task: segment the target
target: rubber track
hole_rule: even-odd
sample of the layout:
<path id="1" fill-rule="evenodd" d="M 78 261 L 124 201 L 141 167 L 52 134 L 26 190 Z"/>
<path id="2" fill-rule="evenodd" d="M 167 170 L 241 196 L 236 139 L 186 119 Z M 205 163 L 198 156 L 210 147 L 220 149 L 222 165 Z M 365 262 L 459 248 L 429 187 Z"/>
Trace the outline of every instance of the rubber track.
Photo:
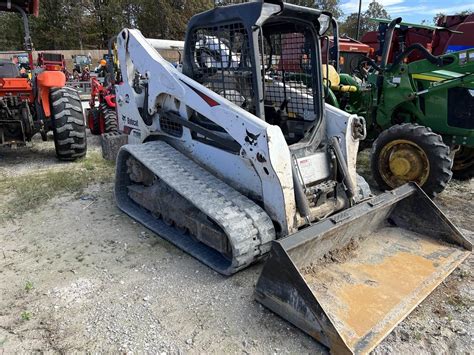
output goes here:
<path id="1" fill-rule="evenodd" d="M 117 162 L 116 191 L 116 197 L 119 208 L 151 229 L 215 270 L 226 275 L 232 274 L 248 266 L 257 260 L 270 250 L 271 242 L 275 237 L 275 231 L 271 220 L 264 210 L 234 189 L 164 142 L 155 141 L 139 145 L 127 145 L 122 147 Z M 174 228 L 167 227 L 161 220 L 150 221 L 151 213 L 138 210 L 135 203 L 128 197 L 128 192 L 126 188 L 130 183 L 126 169 L 126 161 L 130 155 L 134 157 L 177 192 L 219 225 L 227 235 L 233 251 L 233 257 L 232 262 L 226 262 L 222 256 L 214 250 L 188 236 L 182 235 Z"/>

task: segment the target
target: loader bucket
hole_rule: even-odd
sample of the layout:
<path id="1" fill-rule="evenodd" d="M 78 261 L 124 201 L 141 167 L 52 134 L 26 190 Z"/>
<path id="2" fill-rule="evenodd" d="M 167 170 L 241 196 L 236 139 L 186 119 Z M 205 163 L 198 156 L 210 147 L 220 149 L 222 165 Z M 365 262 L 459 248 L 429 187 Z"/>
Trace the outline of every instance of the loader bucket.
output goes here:
<path id="1" fill-rule="evenodd" d="M 406 184 L 392 191 L 387 192 L 326 219 L 287 237 L 274 242 L 268 259 L 256 286 L 256 299 L 264 305 L 330 348 L 332 353 L 368 353 L 470 254 L 472 246 L 458 230 L 416 184 Z"/>

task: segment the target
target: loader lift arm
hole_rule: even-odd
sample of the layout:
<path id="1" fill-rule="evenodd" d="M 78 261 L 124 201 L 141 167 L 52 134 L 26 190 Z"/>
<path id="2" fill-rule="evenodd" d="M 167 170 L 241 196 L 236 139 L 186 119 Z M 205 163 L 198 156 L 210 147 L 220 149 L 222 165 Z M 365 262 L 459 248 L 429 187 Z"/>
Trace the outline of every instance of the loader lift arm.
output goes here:
<path id="1" fill-rule="evenodd" d="M 164 60 L 139 31 L 135 30 L 123 30 L 118 37 L 118 53 L 121 66 L 126 68 L 122 72 L 124 83 L 117 86 L 117 102 L 119 106 L 124 106 L 125 100 L 132 99 L 137 96 L 133 88 L 133 81 L 137 74 L 141 75 L 148 80 L 147 114 L 151 116 L 158 115 L 158 110 L 166 111 L 167 102 L 163 101 L 168 95 L 176 98 L 181 104 L 168 115 L 178 115 L 184 120 L 190 120 L 190 110 L 196 112 L 220 127 L 225 127 L 226 134 L 239 145 L 238 155 L 243 156 L 250 160 L 261 178 L 263 190 L 271 191 L 276 200 L 280 201 L 276 206 L 274 202 L 268 202 L 272 218 L 283 221 L 287 220 L 286 210 L 295 204 L 291 189 L 293 184 L 291 172 L 287 170 L 275 171 L 274 166 L 284 165 L 283 161 L 290 160 L 290 154 L 283 136 L 278 128 L 267 124 L 253 115 L 176 70 L 171 64 Z M 138 110 L 136 105 L 126 105 L 131 110 L 125 114 L 125 120 L 142 115 Z M 292 226 L 282 225 L 282 230 L 287 230 Z M 149 131 L 150 127 L 143 124 L 142 129 Z M 290 187 L 290 193 L 286 192 L 282 186 Z M 145 100 L 144 94 L 138 99 Z"/>

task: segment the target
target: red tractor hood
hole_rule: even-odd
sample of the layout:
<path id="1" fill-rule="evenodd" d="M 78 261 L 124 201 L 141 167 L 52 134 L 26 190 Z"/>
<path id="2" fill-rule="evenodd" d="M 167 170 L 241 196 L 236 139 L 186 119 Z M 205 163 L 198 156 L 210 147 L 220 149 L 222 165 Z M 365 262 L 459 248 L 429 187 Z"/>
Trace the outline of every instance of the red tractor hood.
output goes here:
<path id="1" fill-rule="evenodd" d="M 14 5 L 18 6 L 24 10 L 27 14 L 31 14 L 35 16 L 38 16 L 39 12 L 39 0 L 0 0 L 0 11 L 14 12 L 18 12 L 17 11 L 13 6 L 10 5 Z"/>

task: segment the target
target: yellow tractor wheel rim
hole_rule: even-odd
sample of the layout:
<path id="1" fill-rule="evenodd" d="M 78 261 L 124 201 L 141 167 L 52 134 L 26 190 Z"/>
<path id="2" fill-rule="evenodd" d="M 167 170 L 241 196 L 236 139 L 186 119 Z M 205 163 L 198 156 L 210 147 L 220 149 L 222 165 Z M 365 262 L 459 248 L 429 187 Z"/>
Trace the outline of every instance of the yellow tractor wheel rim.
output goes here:
<path id="1" fill-rule="evenodd" d="M 380 174 L 386 183 L 392 188 L 394 188 L 411 181 L 415 182 L 421 186 L 427 181 L 429 175 L 430 165 L 427 155 L 421 147 L 415 143 L 409 140 L 399 139 L 390 142 L 382 148 L 379 158 L 378 167 Z"/>

